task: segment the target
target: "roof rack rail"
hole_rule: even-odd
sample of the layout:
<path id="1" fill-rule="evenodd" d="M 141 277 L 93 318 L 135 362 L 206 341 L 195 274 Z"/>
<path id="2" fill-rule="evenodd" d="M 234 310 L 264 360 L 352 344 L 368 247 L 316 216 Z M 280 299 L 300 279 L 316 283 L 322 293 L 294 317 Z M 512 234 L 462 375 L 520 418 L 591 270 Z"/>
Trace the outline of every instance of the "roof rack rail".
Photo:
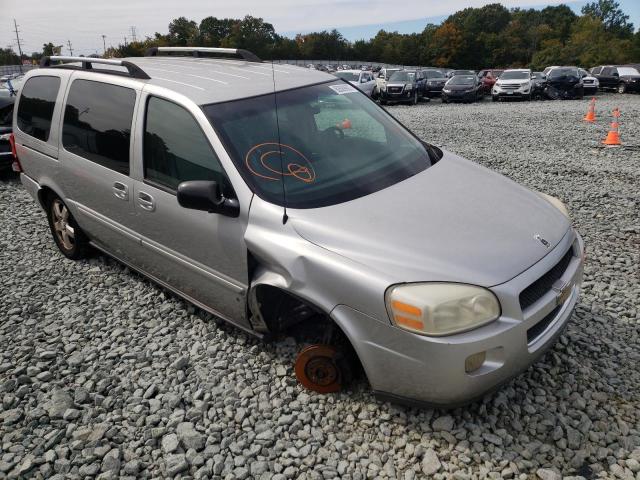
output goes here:
<path id="1" fill-rule="evenodd" d="M 86 70 L 93 70 L 92 64 L 100 64 L 116 66 L 120 66 L 127 69 L 130 77 L 138 79 L 150 79 L 151 77 L 138 66 L 128 61 L 115 59 L 105 59 L 90 57 L 60 56 L 44 56 L 40 62 L 40 67 L 44 68 L 49 67 L 56 67 L 51 62 L 79 62 L 82 64 L 81 69 Z M 98 73 L 103 73 L 122 74 L 122 72 L 100 69 Z M 80 68 L 72 65 L 58 65 L 59 68 Z"/>
<path id="2" fill-rule="evenodd" d="M 168 52 L 169 53 L 187 53 L 200 58 L 202 53 L 213 53 L 233 55 L 237 55 L 247 61 L 254 62 L 263 62 L 260 58 L 252 52 L 244 49 L 209 47 L 151 47 L 145 52 L 145 56 L 158 56 L 158 53 Z"/>

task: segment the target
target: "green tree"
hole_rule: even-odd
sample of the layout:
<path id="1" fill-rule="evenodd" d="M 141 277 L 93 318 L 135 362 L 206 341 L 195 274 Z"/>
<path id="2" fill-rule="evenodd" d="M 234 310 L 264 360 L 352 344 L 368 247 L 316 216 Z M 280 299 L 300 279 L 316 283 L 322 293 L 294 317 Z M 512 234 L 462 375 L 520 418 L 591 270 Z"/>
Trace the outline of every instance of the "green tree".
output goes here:
<path id="1" fill-rule="evenodd" d="M 173 20 L 169 25 L 169 39 L 172 45 L 180 46 L 193 45 L 195 40 L 197 40 L 199 34 L 198 27 L 195 21 L 189 20 L 185 17 L 180 17 Z"/>
<path id="2" fill-rule="evenodd" d="M 203 19 L 200 23 L 199 28 L 201 44 L 205 46 L 219 47 L 222 43 L 224 39 L 228 37 L 232 33 L 233 29 L 239 22 L 239 20 L 230 18 L 220 19 L 210 16 Z"/>
<path id="3" fill-rule="evenodd" d="M 633 24 L 629 22 L 629 16 L 624 13 L 620 7 L 619 3 L 614 0 L 599 0 L 585 5 L 581 10 L 584 15 L 589 15 L 602 21 L 606 30 L 616 35 L 623 37 L 630 37 L 633 33 Z"/>

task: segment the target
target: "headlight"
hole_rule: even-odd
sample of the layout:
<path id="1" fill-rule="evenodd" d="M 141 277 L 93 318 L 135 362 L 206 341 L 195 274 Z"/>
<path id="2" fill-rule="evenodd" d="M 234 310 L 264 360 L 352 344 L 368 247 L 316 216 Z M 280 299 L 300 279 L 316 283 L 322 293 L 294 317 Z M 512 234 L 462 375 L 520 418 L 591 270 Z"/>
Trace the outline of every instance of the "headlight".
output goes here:
<path id="1" fill-rule="evenodd" d="M 397 285 L 388 289 L 385 297 L 388 313 L 393 323 L 400 328 L 419 334 L 431 336 L 440 336 L 449 335 L 476 328 L 496 320 L 500 315 L 500 306 L 498 300 L 492 292 L 482 287 L 453 283 L 418 283 Z"/>
<path id="2" fill-rule="evenodd" d="M 562 201 L 555 197 L 545 194 L 541 192 L 536 192 L 538 193 L 545 199 L 559 210 L 568 218 L 570 218 L 570 215 L 568 209 L 564 203 Z"/>

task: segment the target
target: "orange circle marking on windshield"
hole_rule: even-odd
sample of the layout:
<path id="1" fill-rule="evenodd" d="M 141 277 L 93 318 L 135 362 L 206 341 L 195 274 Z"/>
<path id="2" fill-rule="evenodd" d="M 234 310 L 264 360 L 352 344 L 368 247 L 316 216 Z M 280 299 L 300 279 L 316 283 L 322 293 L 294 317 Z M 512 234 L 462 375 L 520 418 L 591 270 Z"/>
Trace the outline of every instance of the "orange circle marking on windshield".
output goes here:
<path id="1" fill-rule="evenodd" d="M 265 142 L 254 146 L 248 151 L 245 157 L 245 163 L 248 170 L 254 175 L 272 181 L 276 181 L 285 176 L 291 176 L 306 183 L 312 183 L 316 177 L 315 171 L 311 163 L 306 156 L 292 146 L 275 142 Z M 280 153 L 282 149 L 288 150 L 293 152 L 302 159 L 306 166 L 293 162 L 287 164 L 287 173 L 276 169 L 271 166 L 266 159 L 269 155 Z M 257 149 L 265 146 L 270 146 L 277 147 L 261 154 L 258 160 L 259 164 L 255 164 L 256 160 L 252 155 Z M 266 170 L 262 172 L 257 171 L 256 166 L 260 170 Z M 275 176 L 269 174 L 275 174 Z"/>

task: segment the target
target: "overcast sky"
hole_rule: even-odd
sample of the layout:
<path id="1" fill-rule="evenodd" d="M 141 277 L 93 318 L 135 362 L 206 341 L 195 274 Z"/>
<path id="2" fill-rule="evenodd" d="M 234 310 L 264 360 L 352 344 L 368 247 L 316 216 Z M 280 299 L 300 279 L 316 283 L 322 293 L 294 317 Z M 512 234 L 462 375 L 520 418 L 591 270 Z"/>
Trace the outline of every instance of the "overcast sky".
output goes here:
<path id="1" fill-rule="evenodd" d="M 0 0 L 0 46 L 16 46 L 13 18 L 17 20 L 25 54 L 42 50 L 42 44 L 50 41 L 57 45 L 65 44 L 64 54 L 70 54 L 66 44 L 70 40 L 75 54 L 102 53 L 102 34 L 106 35 L 106 46 L 123 43 L 125 35 L 129 41 L 132 35 L 130 27 L 135 25 L 138 39 L 157 31 L 165 33 L 171 19 L 182 16 L 198 21 L 207 16 L 240 18 L 248 14 L 262 18 L 273 24 L 278 33 L 290 35 L 300 32 L 337 28 L 351 40 L 370 37 L 380 28 L 402 31 L 421 31 L 428 20 L 438 22 L 447 15 L 469 6 L 480 6 L 494 2 L 478 0 L 404 0 L 398 1 L 386 0 L 238 0 L 231 1 L 180 0 Z M 536 7 L 566 3 L 577 11 L 587 0 L 567 0 L 563 2 L 554 0 L 502 0 L 506 7 Z M 637 26 L 640 22 L 640 0 L 620 0 L 621 4 Z"/>

